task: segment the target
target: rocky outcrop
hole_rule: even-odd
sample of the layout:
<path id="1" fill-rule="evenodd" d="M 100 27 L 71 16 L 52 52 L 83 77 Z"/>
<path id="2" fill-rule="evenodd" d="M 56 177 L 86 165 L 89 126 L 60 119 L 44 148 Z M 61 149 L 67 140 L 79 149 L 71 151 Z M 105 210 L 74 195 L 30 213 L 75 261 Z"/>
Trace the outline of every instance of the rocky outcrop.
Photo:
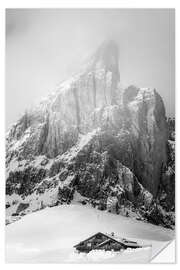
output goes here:
<path id="1" fill-rule="evenodd" d="M 128 115 L 131 128 L 131 132 L 134 136 L 135 145 L 133 144 L 134 151 L 136 155 L 134 159 L 134 171 L 139 180 L 143 185 L 146 188 L 155 196 L 156 196 L 161 176 L 161 169 L 165 167 L 167 160 L 166 146 L 167 142 L 167 125 L 165 119 L 165 111 L 163 102 L 156 90 L 148 89 L 140 89 L 137 93 L 137 89 L 132 88 L 130 102 L 126 101 L 126 110 Z M 132 93 L 134 92 L 133 97 L 132 101 Z M 126 90 L 125 92 L 125 98 L 126 96 Z"/>
<path id="2" fill-rule="evenodd" d="M 175 118 L 168 117 L 170 118 L 167 119 L 168 131 L 168 139 L 171 141 L 175 141 Z"/>
<path id="3" fill-rule="evenodd" d="M 17 211 L 16 209 L 16 214 L 22 213 L 21 212 L 29 207 L 29 203 L 20 203 L 18 206 Z"/>
<path id="4" fill-rule="evenodd" d="M 18 194 L 21 198 L 29 198 L 30 204 L 36 200 L 37 209 L 40 209 L 42 204 L 52 205 L 71 201 L 75 191 L 88 198 L 94 203 L 98 202 L 99 208 L 106 208 L 108 198 L 116 197 L 116 209 L 129 202 L 137 209 L 143 206 L 148 208 L 159 195 L 159 190 L 164 185 L 163 192 L 170 193 L 171 179 L 162 175 L 168 164 L 167 144 L 168 134 L 163 101 L 155 89 L 131 87 L 122 90 L 119 85 L 120 81 L 118 62 L 118 46 L 112 41 L 103 44 L 92 57 L 83 71 L 60 85 L 48 98 L 44 100 L 34 109 L 26 113 L 11 129 L 7 135 L 7 148 L 6 155 L 7 177 L 6 191 L 8 195 Z"/>

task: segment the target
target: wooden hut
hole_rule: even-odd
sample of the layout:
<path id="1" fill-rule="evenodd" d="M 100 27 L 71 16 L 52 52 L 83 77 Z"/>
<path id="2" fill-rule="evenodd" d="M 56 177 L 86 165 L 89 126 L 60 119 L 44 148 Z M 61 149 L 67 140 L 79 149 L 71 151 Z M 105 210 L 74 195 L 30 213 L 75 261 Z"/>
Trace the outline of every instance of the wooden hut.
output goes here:
<path id="1" fill-rule="evenodd" d="M 106 234 L 99 232 L 95 234 L 74 246 L 74 248 L 80 252 L 85 252 L 87 253 L 91 251 L 92 250 L 106 250 L 106 251 L 110 250 L 117 251 L 124 250 L 128 248 L 139 248 L 143 246 L 138 245 L 137 242 L 132 241 L 122 238 L 115 238 L 113 234 L 109 235 L 110 234 Z"/>

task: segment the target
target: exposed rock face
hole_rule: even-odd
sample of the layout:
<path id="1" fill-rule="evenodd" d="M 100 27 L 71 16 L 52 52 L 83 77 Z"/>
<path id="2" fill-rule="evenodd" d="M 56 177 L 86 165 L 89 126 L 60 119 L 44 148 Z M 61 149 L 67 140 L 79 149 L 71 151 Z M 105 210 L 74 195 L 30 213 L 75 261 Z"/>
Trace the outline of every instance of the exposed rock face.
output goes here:
<path id="1" fill-rule="evenodd" d="M 161 174 L 161 169 L 166 166 L 167 156 L 166 152 L 167 134 L 167 125 L 165 119 L 165 111 L 163 102 L 156 90 L 145 89 L 141 89 L 137 92 L 137 89 L 132 88 L 132 93 L 137 93 L 137 96 L 133 94 L 133 101 L 130 97 L 130 102 L 126 101 L 127 110 L 130 120 L 131 130 L 133 134 L 136 141 L 136 147 L 133 146 L 136 156 L 134 159 L 134 171 L 137 176 L 139 180 L 143 185 L 146 189 L 147 188 L 155 197 L 157 192 L 160 180 Z M 125 98 L 126 96 L 126 90 L 125 92 Z"/>
<path id="2" fill-rule="evenodd" d="M 25 203 L 33 204 L 34 210 L 42 208 L 42 203 L 48 205 L 71 201 L 75 190 L 87 198 L 101 202 L 101 205 L 105 205 L 109 197 L 117 197 L 117 208 L 129 200 L 137 208 L 143 205 L 148 207 L 156 197 L 161 183 L 162 173 L 167 164 L 167 126 L 163 101 L 156 91 L 148 88 L 144 89 L 131 86 L 123 90 L 119 88 L 118 47 L 114 42 L 110 41 L 103 44 L 93 56 L 84 71 L 59 86 L 57 90 L 32 111 L 28 112 L 12 127 L 7 136 L 7 154 L 6 158 L 7 170 L 7 195 L 16 196 L 13 194 L 18 194 L 18 201 L 25 200 Z M 11 214 L 10 207 L 6 209 Z"/>
<path id="3" fill-rule="evenodd" d="M 170 116 L 167 120 L 168 130 L 168 139 L 172 141 L 175 141 L 175 118 L 170 118 Z"/>

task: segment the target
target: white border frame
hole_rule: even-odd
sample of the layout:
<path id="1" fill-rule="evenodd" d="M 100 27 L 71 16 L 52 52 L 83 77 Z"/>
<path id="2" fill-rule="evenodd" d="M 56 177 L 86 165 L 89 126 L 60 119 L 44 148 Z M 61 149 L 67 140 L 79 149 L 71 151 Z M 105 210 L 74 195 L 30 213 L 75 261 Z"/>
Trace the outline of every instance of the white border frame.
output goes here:
<path id="1" fill-rule="evenodd" d="M 44 1 L 38 0 L 25 1 L 21 0 L 8 0 L 6 1 L 1 1 L 0 6 L 0 31 L 1 35 L 0 50 L 1 54 L 0 69 L 0 82 L 1 86 L 0 97 L 0 151 L 1 158 L 0 159 L 0 209 L 1 216 L 0 223 L 0 263 L 1 269 L 4 268 L 8 269 L 12 267 L 15 269 L 20 269 L 26 267 L 26 269 L 31 269 L 32 265 L 30 264 L 25 266 L 22 264 L 5 264 L 4 260 L 5 250 L 4 245 L 5 241 L 4 232 L 4 223 L 5 211 L 4 207 L 5 193 L 4 195 L 5 185 L 4 181 L 5 177 L 5 166 L 4 162 L 5 152 L 5 148 L 4 144 L 5 140 L 4 136 L 5 132 L 5 61 L 5 8 L 176 8 L 176 48 L 180 48 L 178 28 L 180 24 L 180 0 L 162 0 L 164 1 L 156 0 L 147 1 L 143 0 L 126 1 L 116 0 L 81 0 L 77 1 L 69 0 L 48 0 Z M 176 91 L 176 139 L 177 137 L 176 146 L 176 221 L 176 229 L 179 223 L 178 206 L 178 202 L 179 198 L 177 193 L 180 189 L 178 181 L 179 175 L 179 169 L 177 166 L 179 160 L 179 140 L 178 142 L 180 126 L 179 119 L 180 107 L 177 102 L 180 102 L 180 89 Z M 136 269 L 143 268 L 144 265 L 127 265 L 122 264 L 114 265 L 107 265 L 93 265 L 93 268 L 102 268 L 104 270 L 111 268 L 112 269 L 117 269 L 121 268 L 126 269 L 132 269 L 132 267 Z M 70 269 L 71 267 L 74 269 L 91 269 L 92 265 L 80 265 L 72 264 L 74 265 L 53 264 L 52 266 L 58 270 L 60 266 L 64 269 Z M 178 264 L 172 264 L 171 265 L 165 264 L 158 265 L 147 264 L 146 267 L 163 267 L 163 269 L 167 267 L 178 267 Z M 33 267 L 36 267 L 45 269 L 49 269 L 49 264 L 33 264 Z M 179 71 L 178 52 L 176 49 L 176 71 Z M 176 90 L 178 85 L 178 76 L 176 79 Z M 166 262 L 167 264 L 167 258 L 168 254 L 165 251 Z M 177 232 L 176 236 L 179 241 L 179 233 Z M 178 263 L 178 257 L 176 256 L 176 262 Z M 178 254 L 177 249 L 176 250 L 176 254 Z M 172 252 L 172 249 L 168 252 Z M 172 254 L 170 255 L 172 259 Z M 172 263 L 172 261 L 168 262 Z"/>

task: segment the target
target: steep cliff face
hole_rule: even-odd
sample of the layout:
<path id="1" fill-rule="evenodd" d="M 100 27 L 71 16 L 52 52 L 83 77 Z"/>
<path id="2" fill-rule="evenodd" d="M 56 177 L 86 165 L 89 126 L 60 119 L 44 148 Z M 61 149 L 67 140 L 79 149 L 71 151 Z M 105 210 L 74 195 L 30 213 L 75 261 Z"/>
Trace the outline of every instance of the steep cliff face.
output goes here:
<path id="1" fill-rule="evenodd" d="M 163 205 L 166 210 L 169 211 L 174 211 L 175 207 L 175 119 L 170 119 L 169 117 L 168 122 L 168 137 L 169 139 L 167 143 L 167 153 L 168 159 L 165 167 L 163 171 L 162 170 L 162 175 L 158 193 L 158 198 L 160 201 L 161 205 Z"/>
<path id="2" fill-rule="evenodd" d="M 71 201 L 75 190 L 88 198 L 98 201 L 100 205 L 106 205 L 109 197 L 113 196 L 118 198 L 118 207 L 128 201 L 137 207 L 150 204 L 156 197 L 162 177 L 162 172 L 167 162 L 167 130 L 164 105 L 162 99 L 156 91 L 148 88 L 144 89 L 131 86 L 123 90 L 119 86 L 120 78 L 118 64 L 118 46 L 111 40 L 103 44 L 92 57 L 84 70 L 69 80 L 63 83 L 46 99 L 31 111 L 25 113 L 21 119 L 11 128 L 7 135 L 7 149 L 6 154 L 7 176 L 6 189 L 7 195 L 7 212 L 10 216 L 22 201 L 31 205 L 31 210 L 41 209 L 43 205 L 52 205 L 65 201 Z M 27 213 L 28 207 L 22 211 Z"/>
<path id="3" fill-rule="evenodd" d="M 134 159 L 134 171 L 138 178 L 141 183 L 156 197 L 161 175 L 161 170 L 165 167 L 167 160 L 166 146 L 167 142 L 167 126 L 165 118 L 165 111 L 163 102 L 156 90 L 148 89 L 142 89 L 138 90 L 133 88 L 132 87 L 131 94 L 134 92 L 132 101 L 130 97 L 126 98 L 129 92 L 125 92 L 125 100 L 127 100 L 125 104 L 126 110 L 129 116 L 132 134 L 133 134 L 136 141 L 135 145 L 133 146 L 136 156 Z M 130 99 L 128 102 L 128 98 Z"/>

